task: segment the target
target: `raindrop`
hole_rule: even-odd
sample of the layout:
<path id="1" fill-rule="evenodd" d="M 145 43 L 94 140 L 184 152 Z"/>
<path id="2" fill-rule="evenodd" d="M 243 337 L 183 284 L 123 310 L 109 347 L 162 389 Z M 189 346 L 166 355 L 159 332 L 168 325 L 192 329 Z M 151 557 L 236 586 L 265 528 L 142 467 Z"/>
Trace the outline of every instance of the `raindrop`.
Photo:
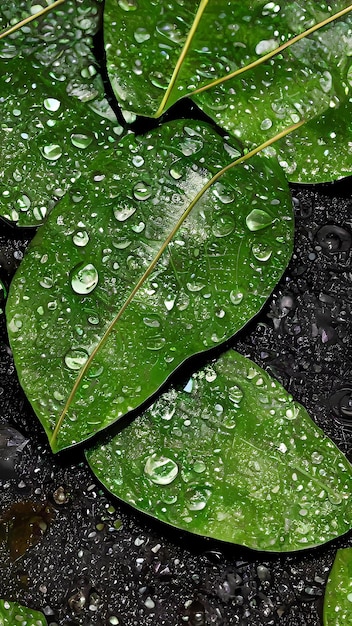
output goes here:
<path id="1" fill-rule="evenodd" d="M 84 366 L 88 359 L 88 354 L 85 350 L 81 349 L 71 349 L 64 355 L 64 361 L 68 368 L 72 370 L 80 370 Z"/>
<path id="2" fill-rule="evenodd" d="M 272 122 L 269 118 L 265 118 L 261 123 L 260 127 L 262 131 L 263 130 L 267 130 L 271 128 L 272 126 Z"/>
<path id="3" fill-rule="evenodd" d="M 18 198 L 15 203 L 15 208 L 20 211 L 24 212 L 28 211 L 31 205 L 31 201 L 29 197 L 25 194 L 24 194 Z"/>
<path id="4" fill-rule="evenodd" d="M 125 11 L 135 11 L 138 7 L 137 1 L 135 0 L 118 0 L 118 5 Z"/>
<path id="5" fill-rule="evenodd" d="M 200 487 L 196 487 L 187 492 L 187 498 L 188 502 L 186 504 L 187 508 L 192 511 L 199 511 L 203 510 L 206 506 L 209 498 L 212 492 L 208 489 Z"/>
<path id="6" fill-rule="evenodd" d="M 260 242 L 256 242 L 252 247 L 252 252 L 255 258 L 259 261 L 263 262 L 268 261 L 272 254 L 272 250 L 271 247 L 266 244 Z"/>
<path id="7" fill-rule="evenodd" d="M 225 214 L 220 215 L 217 220 L 212 227 L 212 231 L 215 236 L 219 238 L 227 236 L 232 233 L 235 227 L 235 223 L 231 215 Z"/>
<path id="8" fill-rule="evenodd" d="M 125 221 L 135 213 L 136 209 L 135 207 L 131 206 L 126 206 L 122 208 L 120 207 L 114 210 L 114 215 L 117 220 L 121 222 Z"/>
<path id="9" fill-rule="evenodd" d="M 239 305 L 242 302 L 243 298 L 243 293 L 239 291 L 231 291 L 230 294 L 230 298 L 231 302 L 235 305 Z"/>
<path id="10" fill-rule="evenodd" d="M 156 71 L 157 72 L 151 72 L 149 76 L 150 78 L 151 83 L 156 87 L 162 89 L 166 89 L 168 85 L 168 81 L 166 77 L 160 72 Z"/>
<path id="11" fill-rule="evenodd" d="M 135 39 L 138 43 L 142 43 L 150 39 L 150 33 L 144 28 L 140 27 L 135 30 L 134 35 Z"/>
<path id="12" fill-rule="evenodd" d="M 60 146 L 56 144 L 52 144 L 45 146 L 40 149 L 43 156 L 45 158 L 48 160 L 53 161 L 58 160 L 62 155 L 62 150 Z"/>
<path id="13" fill-rule="evenodd" d="M 227 187 L 220 183 L 216 183 L 213 187 L 212 191 L 215 196 L 219 199 L 221 203 L 226 204 L 233 202 L 235 197 L 232 189 L 229 189 L 229 187 Z"/>
<path id="14" fill-rule="evenodd" d="M 179 180 L 182 176 L 182 170 L 179 161 L 175 161 L 171 166 L 169 170 L 169 172 L 171 176 L 174 180 Z"/>
<path id="15" fill-rule="evenodd" d="M 267 227 L 273 223 L 273 218 L 266 212 L 260 209 L 253 209 L 246 218 L 246 225 L 250 231 L 255 232 L 263 229 Z"/>
<path id="16" fill-rule="evenodd" d="M 44 100 L 44 106 L 48 111 L 52 112 L 56 112 L 59 108 L 61 104 L 60 101 L 54 98 L 48 98 Z"/>
<path id="17" fill-rule="evenodd" d="M 351 246 L 351 240 L 352 242 L 351 234 L 345 229 L 335 225 L 326 225 L 319 229 L 316 235 L 317 240 L 321 246 L 324 250 L 330 253 L 336 253 L 349 250 Z"/>
<path id="18" fill-rule="evenodd" d="M 86 230 L 77 230 L 73 235 L 72 239 L 74 244 L 79 247 L 83 247 L 87 245 L 89 241 L 89 236 Z"/>
<path id="19" fill-rule="evenodd" d="M 72 270 L 71 277 L 71 285 L 73 289 L 77 294 L 84 295 L 92 292 L 98 283 L 99 278 L 98 273 L 94 265 L 90 263 L 87 264 L 81 263 Z"/>
<path id="20" fill-rule="evenodd" d="M 205 464 L 202 460 L 198 460 L 194 462 L 193 466 L 193 470 L 197 473 L 202 473 L 206 470 L 206 466 Z"/>
<path id="21" fill-rule="evenodd" d="M 160 485 L 168 485 L 174 481 L 178 473 L 178 465 L 171 459 L 167 457 L 163 456 L 157 456 L 156 454 L 152 454 L 147 460 L 144 468 L 144 472 L 149 479 L 154 483 Z"/>
<path id="22" fill-rule="evenodd" d="M 229 388 L 229 400 L 235 404 L 239 404 L 241 401 L 244 395 L 242 391 L 239 386 L 235 385 Z"/>
<path id="23" fill-rule="evenodd" d="M 133 193 L 134 197 L 138 200 L 146 200 L 150 198 L 152 192 L 151 191 L 151 186 L 146 183 L 141 181 L 136 183 L 136 184 L 133 188 Z"/>
<path id="24" fill-rule="evenodd" d="M 141 167 L 144 163 L 144 159 L 142 156 L 138 155 L 137 155 L 133 157 L 132 162 L 135 167 Z"/>
<path id="25" fill-rule="evenodd" d="M 87 148 L 92 142 L 93 141 L 93 137 L 94 136 L 81 133 L 75 133 L 71 134 L 71 141 L 74 146 L 78 148 L 83 149 Z"/>

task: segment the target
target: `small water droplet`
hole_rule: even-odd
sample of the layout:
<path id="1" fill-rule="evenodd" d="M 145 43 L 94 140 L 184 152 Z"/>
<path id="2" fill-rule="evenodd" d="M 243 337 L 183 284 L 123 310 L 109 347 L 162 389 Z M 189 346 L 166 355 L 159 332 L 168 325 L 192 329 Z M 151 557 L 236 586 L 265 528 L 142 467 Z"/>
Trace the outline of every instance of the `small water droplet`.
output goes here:
<path id="1" fill-rule="evenodd" d="M 144 159 L 143 157 L 139 155 L 135 155 L 132 160 L 134 166 L 137 167 L 141 167 L 144 163 Z"/>
<path id="2" fill-rule="evenodd" d="M 87 245 L 89 241 L 89 236 L 86 230 L 77 230 L 73 235 L 72 239 L 74 244 L 78 246 L 79 247 L 83 247 Z"/>
<path id="3" fill-rule="evenodd" d="M 71 285 L 73 289 L 76 293 L 81 295 L 85 295 L 92 292 L 95 288 L 98 283 L 99 278 L 98 273 L 94 265 L 90 263 L 87 264 L 81 263 L 72 270 L 71 277 Z"/>
<path id="4" fill-rule="evenodd" d="M 64 355 L 64 361 L 68 368 L 72 370 L 80 370 L 84 366 L 88 359 L 88 354 L 85 350 L 81 349 L 71 349 Z"/>
<path id="5" fill-rule="evenodd" d="M 137 1 L 135 0 L 118 0 L 118 5 L 125 11 L 135 11 L 138 7 Z"/>
<path id="6" fill-rule="evenodd" d="M 273 219 L 267 212 L 260 209 L 253 209 L 246 218 L 246 225 L 250 231 L 255 232 L 266 228 L 273 223 Z"/>
<path id="7" fill-rule="evenodd" d="M 201 487 L 195 487 L 187 492 L 187 500 L 186 505 L 189 510 L 194 511 L 199 511 L 203 510 L 206 506 L 208 501 L 211 494 L 211 490 Z"/>
<path id="8" fill-rule="evenodd" d="M 179 180 L 182 176 L 183 175 L 181 165 L 179 161 L 175 161 L 171 166 L 169 170 L 170 176 L 175 180 Z"/>
<path id="9" fill-rule="evenodd" d="M 239 305 L 242 302 L 243 298 L 244 297 L 242 292 L 238 291 L 231 291 L 230 294 L 230 298 L 231 302 L 235 305 Z"/>
<path id="10" fill-rule="evenodd" d="M 62 148 L 57 144 L 50 144 L 40 148 L 42 154 L 45 159 L 52 161 L 58 160 L 62 155 Z"/>
<path id="11" fill-rule="evenodd" d="M 121 222 L 124 222 L 136 212 L 136 208 L 135 207 L 126 205 L 125 207 L 121 207 L 114 209 L 114 215 L 117 220 Z"/>
<path id="12" fill-rule="evenodd" d="M 256 242 L 258 243 L 253 244 L 252 249 L 253 256 L 259 261 L 262 262 L 266 262 L 270 258 L 272 254 L 272 250 L 270 246 L 261 242 Z"/>
<path id="13" fill-rule="evenodd" d="M 142 181 L 141 181 L 136 183 L 136 184 L 133 188 L 133 193 L 134 197 L 138 200 L 146 200 L 150 198 L 152 193 L 150 185 Z"/>
<path id="14" fill-rule="evenodd" d="M 234 219 L 229 215 L 225 213 L 219 215 L 217 220 L 212 227 L 212 231 L 215 236 L 219 238 L 227 236 L 233 232 L 235 228 L 235 224 Z"/>
<path id="15" fill-rule="evenodd" d="M 206 467 L 205 463 L 201 460 L 196 460 L 193 465 L 193 470 L 197 473 L 203 473 L 206 469 Z"/>
<path id="16" fill-rule="evenodd" d="M 74 146 L 81 149 L 85 149 L 86 148 L 92 143 L 93 139 L 93 135 L 91 135 L 80 133 L 75 133 L 71 134 L 71 141 Z"/>
<path id="17" fill-rule="evenodd" d="M 144 472 L 149 479 L 154 483 L 160 485 L 167 485 L 173 482 L 177 476 L 178 472 L 178 466 L 176 462 L 169 458 L 164 456 L 157 456 L 156 454 L 152 454 L 147 460 L 144 468 Z"/>
<path id="18" fill-rule="evenodd" d="M 140 27 L 135 30 L 134 35 L 135 40 L 139 43 L 142 43 L 150 39 L 150 34 L 147 30 L 146 28 Z"/>
<path id="19" fill-rule="evenodd" d="M 44 106 L 48 111 L 52 112 L 56 112 L 59 108 L 61 104 L 60 101 L 55 98 L 48 98 L 44 100 Z"/>

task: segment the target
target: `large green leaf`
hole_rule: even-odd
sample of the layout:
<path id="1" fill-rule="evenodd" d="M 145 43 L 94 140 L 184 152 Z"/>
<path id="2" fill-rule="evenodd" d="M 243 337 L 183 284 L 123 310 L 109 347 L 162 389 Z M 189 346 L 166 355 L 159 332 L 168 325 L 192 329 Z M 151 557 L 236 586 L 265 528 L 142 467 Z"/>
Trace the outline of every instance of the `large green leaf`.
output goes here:
<path id="1" fill-rule="evenodd" d="M 263 370 L 243 356 L 231 350 L 223 355 L 216 363 L 194 374 L 182 391 L 171 390 L 160 397 L 154 405 L 120 433 L 87 451 L 88 462 L 99 480 L 114 494 L 138 509 L 176 527 L 199 534 L 261 550 L 278 551 L 298 550 L 321 544 L 347 532 L 351 525 L 351 508 L 352 468 L 336 447 L 311 420 L 304 408 L 293 400 L 286 391 Z"/>
<path id="2" fill-rule="evenodd" d="M 26 226 L 38 225 L 67 190 L 74 187 L 83 172 L 89 170 L 90 163 L 100 151 L 107 149 L 116 143 L 122 131 L 112 110 L 105 99 L 103 84 L 92 51 L 92 36 L 99 26 L 99 15 L 96 2 L 92 0 L 84 3 L 69 0 L 38 21 L 20 30 L 0 41 L 0 112 L 1 116 L 0 133 L 0 158 L 2 166 L 0 174 L 0 215 Z M 0 15 L 11 23 L 22 17 L 26 12 L 12 2 L 1 4 Z"/>
<path id="3" fill-rule="evenodd" d="M 330 2 L 287 2 L 278 4 L 264 0 L 245 0 L 241 2 L 194 0 L 157 3 L 153 0 L 106 0 L 104 15 L 104 26 L 107 67 L 113 89 L 123 106 L 142 115 L 159 115 L 174 102 L 251 63 L 288 40 L 330 17 L 332 12 Z M 212 89 L 197 96 L 197 102 L 222 124 L 242 134 L 246 141 L 256 142 L 255 133 L 262 137 L 272 125 L 274 133 L 290 123 L 292 116 L 308 118 L 327 109 L 332 101 L 334 105 L 346 97 L 345 86 L 351 48 L 349 27 L 346 19 L 336 24 L 331 24 L 294 45 L 273 61 L 226 83 L 216 91 Z M 336 13 L 350 4 L 345 0 L 333 2 Z"/>
<path id="4" fill-rule="evenodd" d="M 347 548 L 338 550 L 329 577 L 325 593 L 324 602 L 324 626 L 347 626 L 351 620 L 352 610 L 352 548 Z"/>
<path id="5" fill-rule="evenodd" d="M 44 616 L 41 612 L 31 609 L 21 605 L 16 602 L 11 602 L 6 600 L 0 599 L 0 625 L 3 626 L 47 626 L 47 622 Z"/>
<path id="6" fill-rule="evenodd" d="M 268 153 L 272 156 L 276 155 L 288 178 L 291 182 L 310 183 L 316 183 L 332 181 L 352 174 L 352 99 L 342 103 L 338 109 L 330 109 L 318 117 L 310 121 L 287 137 L 268 149 Z"/>
<path id="7" fill-rule="evenodd" d="M 179 222 L 198 191 L 240 153 L 235 143 L 224 140 L 208 126 L 189 121 L 177 121 L 139 138 L 129 134 L 123 138 L 113 161 L 102 153 L 95 163 L 95 173 L 81 178 L 76 192 L 81 202 L 74 203 L 68 195 L 52 211 L 47 222 L 38 232 L 12 283 L 7 308 L 8 331 L 20 380 L 51 441 L 54 451 L 85 439 L 139 405 L 158 389 L 179 364 L 192 355 L 218 345 L 237 331 L 260 309 L 281 275 L 291 255 L 293 229 L 291 199 L 282 171 L 275 161 L 257 156 L 227 172 L 201 197 L 183 224 Z M 168 237 L 177 226 L 177 231 L 150 275 L 145 275 Z"/>

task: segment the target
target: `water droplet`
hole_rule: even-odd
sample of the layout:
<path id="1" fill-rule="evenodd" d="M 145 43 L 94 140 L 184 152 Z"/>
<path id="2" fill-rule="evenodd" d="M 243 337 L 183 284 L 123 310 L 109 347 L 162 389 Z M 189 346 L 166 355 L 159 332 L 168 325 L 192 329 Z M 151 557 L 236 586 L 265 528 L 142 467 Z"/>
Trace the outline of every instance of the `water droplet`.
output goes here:
<path id="1" fill-rule="evenodd" d="M 226 186 L 219 182 L 215 183 L 212 189 L 213 194 L 219 199 L 222 204 L 228 204 L 234 201 L 235 198 L 233 190 L 227 186 Z"/>
<path id="2" fill-rule="evenodd" d="M 173 309 L 175 302 L 175 298 L 173 297 L 169 297 L 163 301 L 167 310 L 170 311 Z"/>
<path id="3" fill-rule="evenodd" d="M 201 487 L 195 487 L 187 492 L 187 500 L 186 505 L 189 510 L 194 511 L 199 511 L 203 510 L 206 506 L 211 493 L 210 489 L 208 489 Z"/>
<path id="4" fill-rule="evenodd" d="M 71 134 L 71 141 L 74 146 L 81 149 L 85 149 L 86 148 L 92 143 L 93 139 L 93 135 L 89 135 L 81 133 L 75 133 Z"/>
<path id="5" fill-rule="evenodd" d="M 50 144 L 40 148 L 42 154 L 45 159 L 52 161 L 58 160 L 62 155 L 62 148 L 57 144 Z"/>
<path id="6" fill-rule="evenodd" d="M 137 167 L 141 167 L 144 163 L 144 159 L 142 156 L 138 155 L 137 155 L 133 157 L 132 161 L 134 166 Z"/>
<path id="7" fill-rule="evenodd" d="M 135 213 L 136 209 L 135 207 L 126 205 L 125 207 L 120 207 L 116 209 L 114 209 L 114 215 L 117 220 L 121 222 L 125 221 Z"/>
<path id="8" fill-rule="evenodd" d="M 88 354 L 85 350 L 81 349 L 71 349 L 64 355 L 64 361 L 68 368 L 72 370 L 80 370 L 84 366 L 88 359 Z"/>
<path id="9" fill-rule="evenodd" d="M 197 153 L 198 152 L 203 149 L 203 142 L 201 138 L 196 137 L 185 137 L 181 142 L 179 145 L 184 156 L 190 156 Z"/>
<path id="10" fill-rule="evenodd" d="M 272 254 L 272 250 L 270 246 L 261 242 L 256 242 L 252 247 L 252 252 L 254 256 L 258 261 L 262 262 L 266 262 L 270 258 Z"/>
<path id="11" fill-rule="evenodd" d="M 72 270 L 71 277 L 71 285 L 73 289 L 76 293 L 81 295 L 85 295 L 92 292 L 98 283 L 99 278 L 98 273 L 94 265 L 90 263 L 87 264 L 81 263 Z"/>
<path id="12" fill-rule="evenodd" d="M 152 193 L 150 185 L 142 181 L 141 181 L 136 183 L 136 184 L 133 188 L 133 193 L 134 197 L 138 200 L 146 200 L 150 198 Z"/>
<path id="13" fill-rule="evenodd" d="M 183 176 L 181 164 L 179 161 L 175 161 L 171 166 L 169 170 L 170 175 L 174 180 L 178 180 Z"/>
<path id="14" fill-rule="evenodd" d="M 25 194 L 23 194 L 16 200 L 15 204 L 15 208 L 20 211 L 24 212 L 28 211 L 31 205 L 31 201 L 29 197 Z"/>
<path id="15" fill-rule="evenodd" d="M 59 108 L 61 104 L 60 101 L 54 98 L 48 98 L 44 100 L 44 106 L 48 111 L 52 112 L 56 112 Z"/>
<path id="16" fill-rule="evenodd" d="M 246 224 L 249 230 L 255 232 L 263 229 L 267 227 L 273 223 L 273 219 L 267 212 L 260 209 L 253 209 L 246 218 Z"/>
<path id="17" fill-rule="evenodd" d="M 262 131 L 263 130 L 267 130 L 271 128 L 272 126 L 272 122 L 269 118 L 265 118 L 261 123 L 260 127 Z"/>
<path id="18" fill-rule="evenodd" d="M 228 389 L 229 400 L 235 404 L 239 404 L 241 401 L 244 395 L 242 391 L 239 386 L 235 385 L 231 387 Z"/>
<path id="19" fill-rule="evenodd" d="M 171 459 L 167 457 L 163 456 L 158 456 L 154 454 L 147 459 L 144 469 L 144 472 L 149 479 L 154 483 L 160 485 L 167 485 L 173 482 L 177 476 L 178 472 L 178 465 Z"/>
<path id="20" fill-rule="evenodd" d="M 160 336 L 156 336 L 154 337 L 148 338 L 146 342 L 146 348 L 150 350 L 157 351 L 161 349 L 165 345 L 166 341 L 165 337 Z"/>
<path id="21" fill-rule="evenodd" d="M 150 34 L 145 28 L 141 27 L 135 30 L 134 35 L 135 39 L 138 43 L 142 43 L 150 39 Z"/>
<path id="22" fill-rule="evenodd" d="M 205 464 L 202 460 L 198 460 L 194 462 L 193 466 L 193 470 L 197 473 L 202 473 L 206 470 L 206 466 Z"/>
<path id="23" fill-rule="evenodd" d="M 212 227 L 212 231 L 215 236 L 219 238 L 227 236 L 233 232 L 235 227 L 235 223 L 233 217 L 225 213 L 219 215 L 217 220 Z"/>
<path id="24" fill-rule="evenodd" d="M 230 298 L 231 302 L 235 305 L 239 305 L 242 302 L 243 298 L 243 293 L 238 291 L 231 291 L 230 294 Z"/>
<path id="25" fill-rule="evenodd" d="M 83 247 L 87 245 L 89 241 L 89 236 L 86 230 L 77 230 L 73 235 L 72 239 L 74 244 L 78 246 L 79 247 Z"/>

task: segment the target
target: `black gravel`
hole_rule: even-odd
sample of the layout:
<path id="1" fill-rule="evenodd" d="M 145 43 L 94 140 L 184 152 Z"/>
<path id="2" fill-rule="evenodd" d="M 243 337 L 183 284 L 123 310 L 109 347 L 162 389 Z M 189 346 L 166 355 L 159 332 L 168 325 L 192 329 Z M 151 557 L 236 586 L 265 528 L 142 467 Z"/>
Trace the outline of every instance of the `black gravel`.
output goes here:
<path id="1" fill-rule="evenodd" d="M 0 222 L 0 392 L 0 461 L 4 456 L 4 441 L 11 440 L 10 459 L 0 465 L 0 502 L 3 517 L 12 515 L 23 544 L 27 524 L 32 523 L 31 532 L 37 542 L 15 560 L 10 556 L 11 542 L 2 524 L 0 558 L 0 596 L 42 610 L 51 626 L 108 626 L 116 624 L 126 626 L 206 626 L 260 626 L 274 624 L 285 626 L 319 626 L 322 622 L 322 607 L 325 584 L 337 549 L 352 544 L 350 534 L 323 547 L 289 555 L 270 555 L 195 537 L 164 527 L 114 499 L 98 485 L 85 464 L 81 447 L 56 457 L 51 453 L 43 432 L 18 383 L 6 334 L 2 283 L 6 290 L 32 234 Z M 230 344 L 272 373 L 306 407 L 315 421 L 352 461 L 352 262 L 351 247 L 352 221 L 351 178 L 333 185 L 292 187 L 296 212 L 296 242 L 294 256 L 283 278 L 261 314 Z M 27 502 L 28 516 L 16 514 L 13 504 Z M 6 430 L 7 424 L 19 432 Z"/>

